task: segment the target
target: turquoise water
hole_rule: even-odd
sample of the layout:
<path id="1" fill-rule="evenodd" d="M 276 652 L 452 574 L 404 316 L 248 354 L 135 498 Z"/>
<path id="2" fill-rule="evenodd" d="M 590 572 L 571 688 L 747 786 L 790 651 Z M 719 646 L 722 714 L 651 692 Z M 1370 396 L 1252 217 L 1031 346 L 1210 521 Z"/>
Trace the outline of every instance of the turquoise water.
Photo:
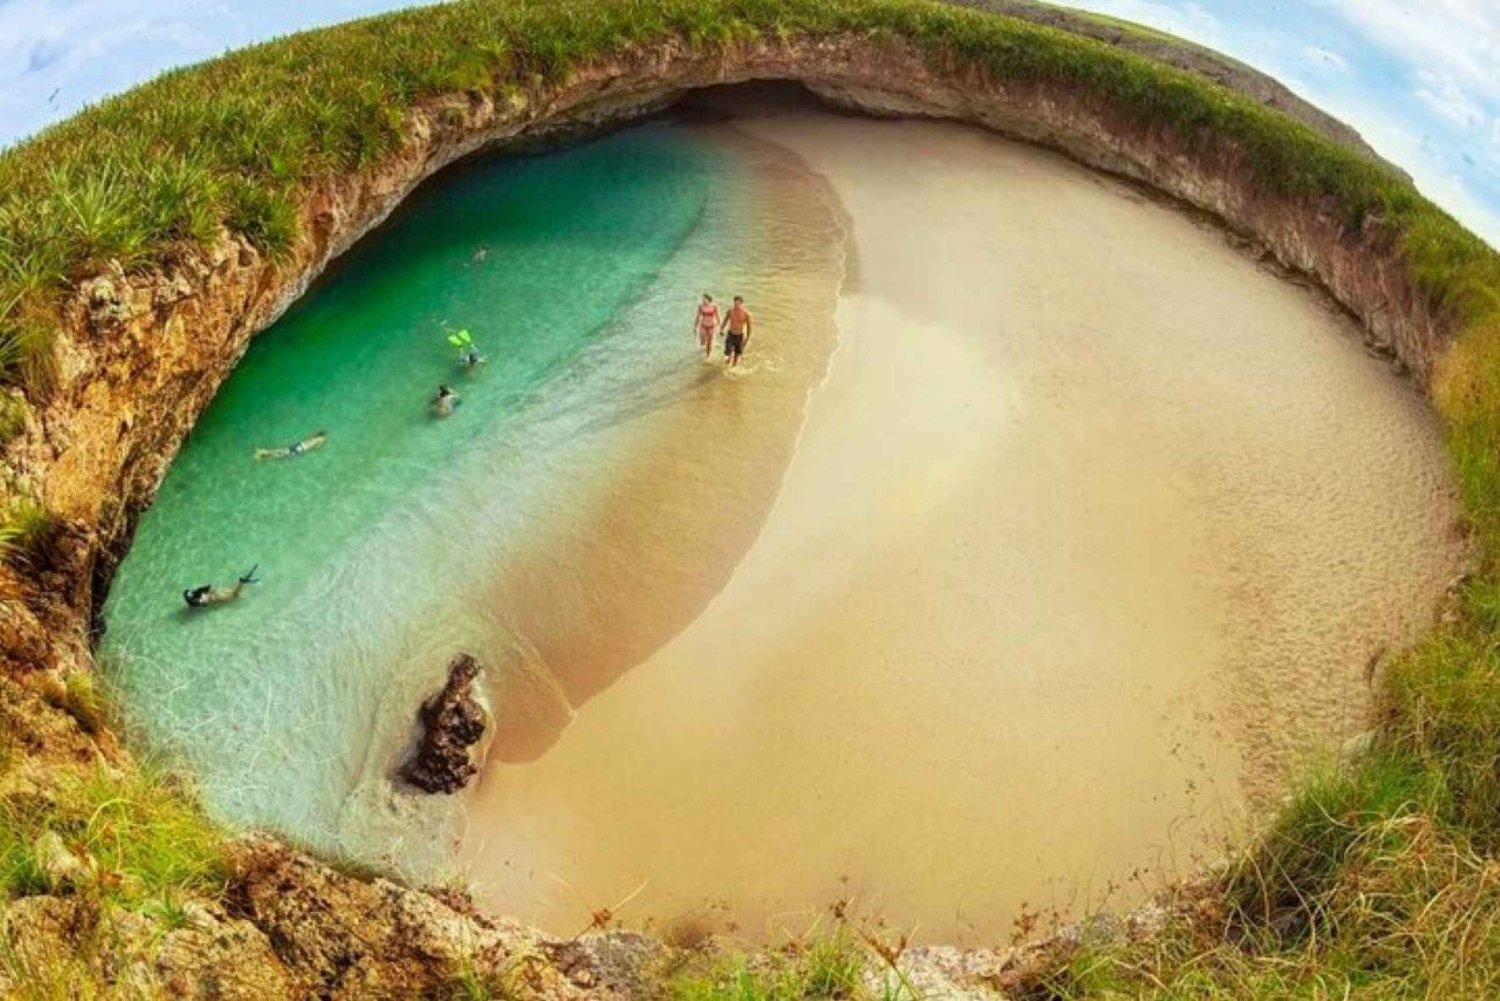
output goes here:
<path id="1" fill-rule="evenodd" d="M 502 609 L 485 599 L 485 575 L 504 562 L 546 509 L 550 469 L 576 442 L 626 424 L 663 403 L 660 386 L 698 363 L 685 346 L 698 283 L 733 272 L 735 241 L 729 213 L 713 207 L 742 180 L 742 168 L 720 148 L 670 124 L 640 128 L 560 154 L 473 163 L 451 171 L 415 195 L 399 217 L 356 249 L 335 273 L 257 340 L 200 421 L 165 480 L 108 595 L 103 652 L 133 720 L 195 767 L 213 810 L 232 821 L 280 826 L 318 843 L 354 849 L 410 835 L 404 826 L 371 821 L 378 811 L 350 809 L 360 797 L 388 800 L 381 736 L 407 725 L 413 707 L 459 647 L 496 658 L 518 643 Z M 255 563 L 264 580 L 236 604 L 199 612 L 185 611 L 180 592 L 202 583 L 226 584 Z M 489 364 L 463 373 L 443 336 L 444 324 L 471 329 Z M 303 457 L 257 462 L 253 449 L 285 445 L 323 428 L 327 445 Z M 426 404 L 441 382 L 453 383 L 464 402 L 448 420 L 434 420 Z"/>

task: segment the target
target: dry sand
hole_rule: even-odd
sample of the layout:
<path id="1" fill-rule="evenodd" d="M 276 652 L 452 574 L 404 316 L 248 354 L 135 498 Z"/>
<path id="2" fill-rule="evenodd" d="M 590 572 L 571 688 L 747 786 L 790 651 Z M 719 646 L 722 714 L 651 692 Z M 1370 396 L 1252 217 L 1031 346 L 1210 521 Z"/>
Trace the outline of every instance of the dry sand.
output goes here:
<path id="1" fill-rule="evenodd" d="M 849 216 L 857 265 L 838 308 L 839 344 L 761 533 L 722 590 L 687 628 L 582 706 L 560 741 L 531 763 L 491 762 L 471 809 L 464 859 L 487 902 L 561 933 L 582 929 L 592 908 L 633 896 L 623 918 L 668 924 L 710 913 L 752 935 L 805 922 L 844 896 L 931 941 L 998 942 L 1022 909 L 1128 902 L 1159 876 L 1189 869 L 1304 752 L 1335 745 L 1360 725 L 1366 702 L 1362 670 L 1374 650 L 1401 645 L 1426 624 L 1461 555 L 1435 422 L 1416 392 L 1363 352 L 1350 324 L 1312 295 L 1254 267 L 1214 232 L 1115 183 L 1047 154 L 959 127 L 927 123 L 881 123 L 789 110 L 737 122 L 737 128 L 792 150 L 831 183 Z"/>

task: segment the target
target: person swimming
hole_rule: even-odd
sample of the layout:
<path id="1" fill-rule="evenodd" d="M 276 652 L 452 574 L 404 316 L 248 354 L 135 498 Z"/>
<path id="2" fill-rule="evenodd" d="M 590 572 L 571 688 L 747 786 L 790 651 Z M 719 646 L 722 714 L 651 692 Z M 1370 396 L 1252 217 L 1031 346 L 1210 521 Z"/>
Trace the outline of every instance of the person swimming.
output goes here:
<path id="1" fill-rule="evenodd" d="M 470 332 L 466 329 L 462 329 L 447 335 L 447 342 L 459 349 L 459 364 L 466 369 L 470 369 L 486 363 L 486 359 L 474 343 Z"/>
<path id="2" fill-rule="evenodd" d="M 435 417 L 444 418 L 449 417 L 459 405 L 460 401 L 457 393 L 449 386 L 445 384 L 439 386 L 438 391 L 431 403 L 432 412 Z"/>
<path id="3" fill-rule="evenodd" d="M 720 316 L 718 307 L 715 303 L 711 294 L 703 292 L 695 317 L 695 328 L 699 343 L 703 350 L 705 359 L 711 356 L 713 343 L 719 324 Z"/>
<path id="4" fill-rule="evenodd" d="M 257 576 L 258 564 L 236 580 L 236 584 L 231 587 L 216 587 L 211 584 L 184 590 L 181 595 L 190 609 L 198 609 L 231 602 L 238 600 L 246 586 L 260 583 Z"/>
<path id="5" fill-rule="evenodd" d="M 318 430 L 307 437 L 288 446 L 281 448 L 258 448 L 254 450 L 254 455 L 257 460 L 276 459 L 300 456 L 320 447 L 326 442 L 327 434 L 325 430 Z"/>

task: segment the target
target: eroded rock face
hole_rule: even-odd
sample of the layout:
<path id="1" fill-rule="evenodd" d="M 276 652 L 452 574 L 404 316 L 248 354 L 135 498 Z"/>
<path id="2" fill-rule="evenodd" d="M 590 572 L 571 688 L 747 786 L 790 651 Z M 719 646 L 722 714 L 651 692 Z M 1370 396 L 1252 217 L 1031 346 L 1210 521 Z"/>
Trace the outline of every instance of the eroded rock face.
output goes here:
<path id="1" fill-rule="evenodd" d="M 487 712 L 474 695 L 473 685 L 480 672 L 480 665 L 471 655 L 460 653 L 451 663 L 447 682 L 443 688 L 425 701 L 418 714 L 425 731 L 415 754 L 402 768 L 401 777 L 424 792 L 450 794 L 462 789 L 479 769 L 473 758 L 472 748 L 483 737 L 487 724 Z"/>
<path id="2" fill-rule="evenodd" d="M 235 920 L 249 921 L 267 937 L 287 975 L 303 987 L 300 996 L 342 1001 L 462 996 L 457 989 L 463 979 L 493 985 L 486 996 L 524 997 L 554 1001 L 585 997 L 608 1001 L 642 996 L 638 988 L 658 976 L 667 952 L 659 942 L 626 932 L 591 933 L 562 943 L 510 920 L 484 918 L 464 900 L 442 899 L 432 893 L 403 887 L 384 879 L 364 879 L 340 873 L 267 837 L 251 837 L 237 843 L 226 912 Z"/>

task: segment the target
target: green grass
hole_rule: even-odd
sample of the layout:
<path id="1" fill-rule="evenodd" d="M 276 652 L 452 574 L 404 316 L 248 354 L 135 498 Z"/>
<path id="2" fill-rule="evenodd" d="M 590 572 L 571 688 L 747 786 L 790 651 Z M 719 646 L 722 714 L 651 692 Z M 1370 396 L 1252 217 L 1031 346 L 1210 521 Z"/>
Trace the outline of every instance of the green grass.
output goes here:
<path id="1" fill-rule="evenodd" d="M 1428 302 L 1460 331 L 1431 384 L 1481 561 L 1453 620 L 1391 666 L 1378 692 L 1379 730 L 1368 757 L 1310 777 L 1268 832 L 1232 863 L 1210 892 L 1191 894 L 1186 917 L 1145 943 L 1095 943 L 1066 955 L 1021 986 L 1018 997 L 1039 998 L 1475 998 L 1500 996 L 1500 496 L 1500 257 L 1388 169 L 1243 96 L 1097 41 L 1006 18 L 912 0 L 462 0 L 288 38 L 170 73 L 55 127 L 0 156 L 0 380 L 37 403 L 54 383 L 58 297 L 112 259 L 131 271 L 161 265 L 228 229 L 275 257 L 294 246 L 302 202 L 323 178 L 373 165 L 396 149 L 405 115 L 426 99 L 466 90 L 505 100 L 537 92 L 582 66 L 670 40 L 710 53 L 767 40 L 863 37 L 882 45 L 903 41 L 935 70 L 980 85 L 1063 88 L 1131 130 L 1172 139 L 1187 152 L 1232 165 L 1265 193 L 1299 199 L 1388 244 Z M 223 878 L 218 836 L 184 797 L 146 776 L 111 780 L 98 772 L 69 786 L 56 805 L 8 800 L 0 809 L 0 898 L 38 892 L 46 884 L 33 855 L 36 836 L 51 829 L 106 873 L 97 890 L 114 904 L 170 913 L 190 896 L 215 893 Z M 860 997 L 847 940 L 759 957 L 704 960 L 672 978 L 669 991 L 677 1000 Z M 12 497 L 0 520 L 0 550 L 12 564 L 36 566 L 56 528 L 36 501 Z M 20 427 L 23 404 L 8 395 L 0 416 L 0 439 Z M 68 698 L 80 720 L 105 725 L 82 689 Z M 496 984 L 459 979 L 465 996 L 495 996 Z"/>
<path id="2" fill-rule="evenodd" d="M 93 670 L 77 670 L 68 674 L 64 683 L 63 695 L 59 707 L 72 716 L 86 733 L 96 735 L 106 729 L 116 718 L 111 697 L 106 692 L 98 673 Z"/>
<path id="3" fill-rule="evenodd" d="M 53 890 L 37 850 L 43 835 L 56 835 L 67 850 L 84 864 L 90 874 L 85 886 L 72 889 L 94 895 L 101 904 L 139 910 L 156 910 L 194 896 L 218 896 L 227 881 L 227 859 L 222 832 L 206 820 L 193 799 L 170 777 L 142 766 L 114 773 L 101 766 L 60 776 L 55 794 L 14 793 L 0 801 L 0 902 Z"/>
<path id="4" fill-rule="evenodd" d="M 24 567 L 33 567 L 46 559 L 58 527 L 57 521 L 41 503 L 24 494 L 17 494 L 0 511 L 0 560 Z"/>
<path id="5" fill-rule="evenodd" d="M 421 1001 L 523 1001 L 544 992 L 545 980 L 539 977 L 537 970 L 547 962 L 539 952 L 524 950 L 508 956 L 498 965 L 484 963 L 474 956 L 464 956 L 455 966 L 447 982 L 438 988 L 423 995 Z"/>
<path id="6" fill-rule="evenodd" d="M 27 407 L 24 399 L 17 395 L 0 392 L 0 446 L 21 432 L 24 427 Z M 2 362 L 0 367 L 4 367 Z"/>
<path id="7" fill-rule="evenodd" d="M 40 395 L 52 379 L 53 301 L 58 292 L 112 258 L 129 269 L 156 264 L 228 227 L 273 254 L 285 251 L 296 238 L 297 205 L 319 178 L 372 165 L 398 145 L 404 113 L 426 98 L 459 91 L 482 91 L 501 98 L 561 79 L 579 66 L 671 38 L 711 51 L 768 39 L 856 36 L 907 40 L 934 68 L 1012 85 L 1065 87 L 1147 129 L 1172 131 L 1191 146 L 1238 148 L 1262 187 L 1273 193 L 1331 200 L 1352 226 L 1373 218 L 1397 241 L 1426 293 L 1468 318 L 1495 310 L 1500 268 L 1487 248 L 1385 168 L 1258 104 L 1204 80 L 1088 38 L 1025 22 L 917 0 L 463 0 L 282 39 L 179 71 L 98 105 L 0 156 L 0 378 Z"/>
<path id="8" fill-rule="evenodd" d="M 917 994 L 899 978 L 891 974 L 880 980 L 882 986 L 873 990 L 865 984 L 865 971 L 881 969 L 880 961 L 843 925 L 830 932 L 815 932 L 773 950 L 751 957 L 736 953 L 705 952 L 692 957 L 668 979 L 666 991 L 670 1001 L 801 1001 L 808 998 L 841 1001 L 916 1001 Z"/>

